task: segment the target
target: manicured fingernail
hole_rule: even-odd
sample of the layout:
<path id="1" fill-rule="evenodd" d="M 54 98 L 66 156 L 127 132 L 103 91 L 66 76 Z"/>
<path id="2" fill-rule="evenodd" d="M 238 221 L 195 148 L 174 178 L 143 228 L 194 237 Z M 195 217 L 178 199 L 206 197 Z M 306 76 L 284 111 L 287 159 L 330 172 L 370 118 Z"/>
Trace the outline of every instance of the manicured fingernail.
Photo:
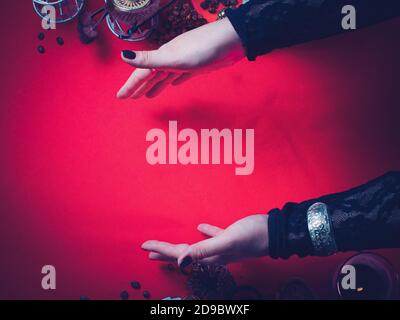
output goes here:
<path id="1" fill-rule="evenodd" d="M 180 265 L 180 269 L 183 273 L 187 273 L 188 269 L 187 271 L 188 266 L 192 264 L 193 261 L 191 257 L 189 256 L 188 256 L 184 258 Z"/>
<path id="2" fill-rule="evenodd" d="M 136 53 L 132 51 L 128 50 L 123 50 L 122 53 L 124 58 L 131 60 L 134 60 L 136 57 Z"/>

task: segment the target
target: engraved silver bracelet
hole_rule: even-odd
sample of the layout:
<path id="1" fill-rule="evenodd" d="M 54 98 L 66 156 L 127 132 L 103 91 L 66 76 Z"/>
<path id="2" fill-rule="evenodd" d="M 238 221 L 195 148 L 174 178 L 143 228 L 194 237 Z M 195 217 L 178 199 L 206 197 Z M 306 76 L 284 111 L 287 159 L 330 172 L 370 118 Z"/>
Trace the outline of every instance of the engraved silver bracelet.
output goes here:
<path id="1" fill-rule="evenodd" d="M 333 230 L 328 213 L 326 204 L 318 202 L 309 207 L 307 211 L 307 224 L 309 233 L 313 247 L 315 256 L 328 256 L 338 251 L 333 232 Z"/>

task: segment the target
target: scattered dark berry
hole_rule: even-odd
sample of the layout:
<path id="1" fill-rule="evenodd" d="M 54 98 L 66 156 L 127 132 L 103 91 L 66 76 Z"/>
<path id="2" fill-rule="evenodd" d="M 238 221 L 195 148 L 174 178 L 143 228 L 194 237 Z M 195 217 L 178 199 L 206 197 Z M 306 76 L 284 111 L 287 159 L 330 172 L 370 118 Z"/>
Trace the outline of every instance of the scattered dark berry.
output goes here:
<path id="1" fill-rule="evenodd" d="M 58 45 L 62 46 L 63 44 L 64 46 L 64 39 L 61 37 L 57 37 L 56 40 Z"/>
<path id="2" fill-rule="evenodd" d="M 151 296 L 149 291 L 146 290 L 143 292 L 143 296 L 145 299 L 149 299 L 150 297 Z"/>
<path id="3" fill-rule="evenodd" d="M 132 281 L 131 283 L 131 287 L 134 289 L 140 289 L 141 287 L 140 283 L 137 281 Z"/>
<path id="4" fill-rule="evenodd" d="M 126 291 L 122 291 L 120 294 L 121 299 L 124 300 L 128 300 L 129 296 L 128 292 Z"/>
<path id="5" fill-rule="evenodd" d="M 45 52 L 45 48 L 44 47 L 40 45 L 40 47 L 39 45 L 37 49 L 40 54 L 44 54 Z"/>
<path id="6" fill-rule="evenodd" d="M 209 8 L 209 2 L 208 1 L 204 1 L 200 3 L 200 7 L 205 10 Z"/>
<path id="7" fill-rule="evenodd" d="M 167 269 L 170 271 L 174 271 L 175 270 L 175 266 L 171 263 L 170 262 L 167 266 Z"/>
<path id="8" fill-rule="evenodd" d="M 208 10 L 209 13 L 214 14 L 217 12 L 217 8 L 213 7 L 210 7 Z"/>
<path id="9" fill-rule="evenodd" d="M 45 39 L 45 34 L 42 32 L 41 31 L 38 35 L 38 39 L 41 41 Z"/>

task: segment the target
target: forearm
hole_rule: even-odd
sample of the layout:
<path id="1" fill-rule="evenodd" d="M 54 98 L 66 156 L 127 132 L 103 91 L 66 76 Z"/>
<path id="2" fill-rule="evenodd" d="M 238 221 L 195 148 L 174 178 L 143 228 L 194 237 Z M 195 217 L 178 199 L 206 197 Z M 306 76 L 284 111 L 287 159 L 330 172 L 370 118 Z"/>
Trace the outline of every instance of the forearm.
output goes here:
<path id="1" fill-rule="evenodd" d="M 345 31 L 341 25 L 343 5 L 353 5 L 356 9 L 357 15 L 357 28 L 365 27 L 400 15 L 400 1 L 395 0 L 274 0 L 250 0 L 249 2 L 241 6 L 236 10 L 227 10 L 226 14 L 241 39 L 249 60 L 253 60 L 258 56 L 269 52 L 277 48 L 281 48 L 330 36 L 341 33 Z"/>
<path id="2" fill-rule="evenodd" d="M 345 251 L 400 247 L 400 172 L 392 172 L 351 190 L 306 201 L 298 204 L 292 203 L 286 204 L 282 210 L 274 209 L 269 214 L 269 236 L 270 256 L 274 258 L 287 258 L 292 255 L 297 255 L 301 257 L 312 255 L 328 255 L 337 251 Z M 335 245 L 335 249 L 330 245 L 330 250 L 316 252 L 315 240 L 310 235 L 310 224 L 307 218 L 310 214 L 309 209 L 314 203 L 321 203 L 326 205 L 327 215 L 330 221 L 331 235 Z"/>

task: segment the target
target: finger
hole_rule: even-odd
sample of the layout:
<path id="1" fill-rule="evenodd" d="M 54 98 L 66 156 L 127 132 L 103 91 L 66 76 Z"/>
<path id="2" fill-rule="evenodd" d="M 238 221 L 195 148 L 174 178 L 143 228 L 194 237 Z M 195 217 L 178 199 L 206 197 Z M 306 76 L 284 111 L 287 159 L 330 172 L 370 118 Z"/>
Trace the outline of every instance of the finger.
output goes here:
<path id="1" fill-rule="evenodd" d="M 219 234 L 224 230 L 220 228 L 213 225 L 207 224 L 199 224 L 197 229 L 202 233 L 208 236 L 213 237 L 217 236 Z"/>
<path id="2" fill-rule="evenodd" d="M 177 245 L 165 242 L 153 240 L 149 240 L 142 244 L 142 249 L 146 251 L 153 251 L 160 254 L 177 259 L 179 256 L 188 246 L 187 244 L 179 244 Z"/>
<path id="3" fill-rule="evenodd" d="M 157 83 L 146 93 L 146 97 L 151 98 L 152 98 L 158 95 L 159 94 L 178 76 L 176 73 L 169 73 L 167 77 Z"/>
<path id="4" fill-rule="evenodd" d="M 193 77 L 193 74 L 189 73 L 184 73 L 180 75 L 180 76 L 173 80 L 171 84 L 175 86 L 178 85 L 179 85 L 185 82 Z"/>
<path id="5" fill-rule="evenodd" d="M 161 52 L 160 50 L 144 51 L 134 51 L 124 50 L 121 54 L 123 60 L 132 66 L 139 68 L 151 69 L 156 68 L 156 69 L 163 68 L 173 68 L 171 55 L 165 52 Z"/>
<path id="6" fill-rule="evenodd" d="M 193 262 L 217 255 L 225 254 L 229 254 L 233 248 L 233 243 L 230 238 L 226 237 L 222 233 L 222 235 L 204 240 L 194 244 L 185 249 L 178 257 L 178 263 L 183 270 Z"/>
<path id="7" fill-rule="evenodd" d="M 148 69 L 136 69 L 131 75 L 123 86 L 119 91 L 117 94 L 117 98 L 121 99 L 125 99 L 130 97 L 141 85 L 155 75 L 155 71 Z"/>
<path id="8" fill-rule="evenodd" d="M 156 71 L 153 77 L 141 84 L 141 86 L 135 90 L 136 91 L 132 94 L 131 98 L 135 99 L 139 98 L 145 94 L 147 92 L 156 84 L 164 79 L 168 76 L 168 73 L 161 71 Z"/>
<path id="9" fill-rule="evenodd" d="M 172 258 L 155 252 L 150 252 L 148 257 L 149 257 L 150 260 L 154 260 L 166 262 L 176 262 L 176 258 Z"/>

